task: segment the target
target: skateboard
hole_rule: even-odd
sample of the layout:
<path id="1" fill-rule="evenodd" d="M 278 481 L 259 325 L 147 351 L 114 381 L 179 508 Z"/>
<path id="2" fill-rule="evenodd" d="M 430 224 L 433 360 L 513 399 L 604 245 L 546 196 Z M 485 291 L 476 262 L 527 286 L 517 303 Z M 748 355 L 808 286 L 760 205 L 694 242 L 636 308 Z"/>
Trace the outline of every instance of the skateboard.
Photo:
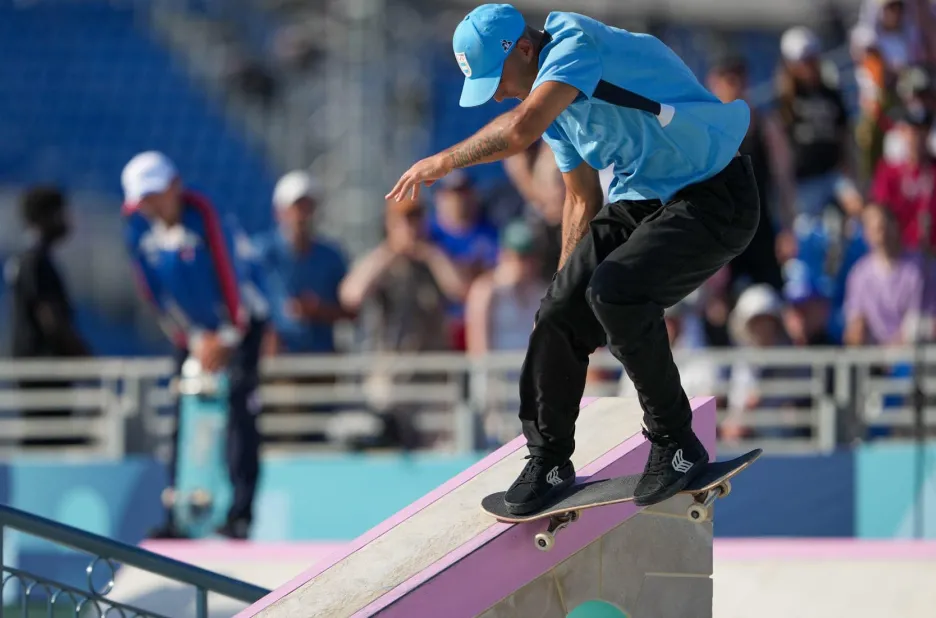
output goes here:
<path id="1" fill-rule="evenodd" d="M 486 496 L 481 503 L 482 510 L 500 522 L 511 523 L 524 523 L 547 519 L 549 523 L 547 530 L 534 535 L 534 542 L 537 548 L 547 552 L 555 545 L 555 537 L 558 532 L 579 519 L 582 510 L 633 501 L 636 487 L 641 475 L 637 474 L 626 476 L 573 484 L 559 497 L 539 511 L 524 515 L 514 515 L 507 512 L 503 499 L 506 492 L 500 492 Z M 739 457 L 730 460 L 709 463 L 701 475 L 695 479 L 678 494 L 691 494 L 694 500 L 687 510 L 686 515 L 691 522 L 701 523 L 711 520 L 711 507 L 716 499 L 728 496 L 731 491 L 730 479 L 756 461 L 762 453 L 762 449 L 755 449 Z"/>
<path id="2" fill-rule="evenodd" d="M 196 359 L 188 358 L 183 365 L 180 378 L 174 383 L 173 389 L 180 398 L 175 487 L 163 493 L 163 503 L 173 511 L 176 525 L 190 537 L 201 538 L 212 535 L 214 530 L 224 522 L 232 493 L 225 456 L 228 415 L 228 382 L 226 374 L 208 374 L 201 371 L 201 367 Z"/>

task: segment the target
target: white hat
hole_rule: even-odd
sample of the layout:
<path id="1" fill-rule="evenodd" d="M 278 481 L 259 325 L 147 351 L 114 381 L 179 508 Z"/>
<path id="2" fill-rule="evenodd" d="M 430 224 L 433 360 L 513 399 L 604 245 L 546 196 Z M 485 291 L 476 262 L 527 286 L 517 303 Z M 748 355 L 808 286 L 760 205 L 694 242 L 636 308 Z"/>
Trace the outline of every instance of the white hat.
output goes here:
<path id="1" fill-rule="evenodd" d="M 742 292 L 731 314 L 729 327 L 732 338 L 738 343 L 747 343 L 750 339 L 747 332 L 747 325 L 749 321 L 758 316 L 766 315 L 782 319 L 783 302 L 775 289 L 767 284 L 757 284 L 749 287 Z"/>
<path id="2" fill-rule="evenodd" d="M 796 62 L 804 60 L 819 54 L 821 50 L 820 41 L 814 32 L 808 28 L 803 26 L 796 26 L 785 31 L 781 38 L 780 48 L 782 56 L 788 61 Z"/>
<path id="3" fill-rule="evenodd" d="M 850 45 L 853 51 L 860 52 L 864 52 L 871 48 L 875 48 L 879 46 L 879 37 L 875 29 L 866 25 L 858 25 L 851 31 L 850 38 Z"/>
<path id="4" fill-rule="evenodd" d="M 273 194 L 273 205 L 279 211 L 290 206 L 301 198 L 306 197 L 316 200 L 320 199 L 322 192 L 322 188 L 318 180 L 304 170 L 294 170 L 281 177 L 275 187 Z"/>
<path id="5" fill-rule="evenodd" d="M 125 203 L 132 205 L 137 203 L 149 194 L 160 193 L 167 190 L 177 175 L 176 169 L 172 162 L 162 153 L 155 151 L 149 151 L 138 154 L 127 163 L 122 172 L 121 177 Z"/>

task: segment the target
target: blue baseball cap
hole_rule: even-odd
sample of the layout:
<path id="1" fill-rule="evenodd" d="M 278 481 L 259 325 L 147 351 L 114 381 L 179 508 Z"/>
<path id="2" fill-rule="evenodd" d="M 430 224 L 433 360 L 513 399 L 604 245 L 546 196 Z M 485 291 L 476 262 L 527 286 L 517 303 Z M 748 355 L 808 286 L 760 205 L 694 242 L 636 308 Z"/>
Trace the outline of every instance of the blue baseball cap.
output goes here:
<path id="1" fill-rule="evenodd" d="M 484 104 L 492 98 L 498 88 L 505 59 L 513 48 L 525 29 L 525 20 L 516 8 L 508 4 L 484 4 L 471 11 L 457 27 L 453 37 L 453 50 L 459 66 L 465 75 L 465 79 L 460 101 L 461 107 L 474 107 Z"/>

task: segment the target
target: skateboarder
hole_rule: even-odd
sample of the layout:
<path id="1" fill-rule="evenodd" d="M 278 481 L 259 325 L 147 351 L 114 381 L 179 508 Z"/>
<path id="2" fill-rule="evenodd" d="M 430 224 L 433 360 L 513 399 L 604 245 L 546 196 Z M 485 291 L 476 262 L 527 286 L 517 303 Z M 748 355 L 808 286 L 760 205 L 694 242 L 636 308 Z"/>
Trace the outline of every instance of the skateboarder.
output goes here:
<path id="1" fill-rule="evenodd" d="M 189 353 L 199 360 L 205 372 L 227 371 L 229 385 L 227 448 L 229 474 L 234 492 L 226 521 L 216 532 L 234 539 L 247 538 L 252 520 L 254 498 L 259 475 L 260 434 L 257 427 L 260 347 L 268 315 L 265 285 L 244 238 L 236 240 L 230 228 L 222 224 L 215 209 L 204 197 L 184 189 L 173 163 L 160 152 L 151 151 L 138 154 L 126 164 L 121 177 L 125 198 L 122 214 L 126 241 L 144 294 L 157 310 L 161 325 L 176 345 L 177 374 Z M 174 483 L 178 429 L 176 424 L 169 481 Z M 158 536 L 178 536 L 170 510 L 168 523 Z"/>
<path id="2" fill-rule="evenodd" d="M 677 55 L 653 36 L 632 33 L 575 13 L 552 12 L 541 31 L 530 28 L 514 6 L 485 4 L 470 12 L 454 31 L 453 51 L 465 78 L 460 103 L 464 108 L 515 97 L 522 102 L 459 144 L 416 163 L 402 176 L 387 196 L 401 200 L 458 168 L 495 161 L 521 152 L 541 136 L 553 151 L 567 187 L 563 219 L 563 247 L 559 268 L 541 304 L 520 377 L 520 416 L 529 451 L 528 463 L 505 495 L 506 507 L 514 514 L 532 513 L 573 482 L 574 427 L 583 393 L 589 354 L 605 344 L 624 366 L 638 393 L 651 450 L 635 499 L 639 505 L 656 503 L 674 495 L 701 472 L 709 456 L 691 428 L 691 410 L 672 357 L 662 311 L 682 299 L 748 246 L 759 222 L 758 194 L 750 159 L 737 153 L 749 125 L 750 111 L 743 101 L 723 103 L 704 88 Z M 597 171 L 613 165 L 610 202 L 605 206 Z"/>

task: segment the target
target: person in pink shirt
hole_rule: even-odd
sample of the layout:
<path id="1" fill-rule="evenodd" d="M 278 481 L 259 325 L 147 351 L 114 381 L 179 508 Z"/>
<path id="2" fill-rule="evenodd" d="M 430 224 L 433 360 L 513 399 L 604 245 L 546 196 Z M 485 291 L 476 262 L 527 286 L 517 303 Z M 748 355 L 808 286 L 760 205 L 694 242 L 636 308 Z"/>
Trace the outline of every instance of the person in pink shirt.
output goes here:
<path id="1" fill-rule="evenodd" d="M 895 126 L 894 147 L 878 164 L 871 189 L 871 198 L 878 203 L 886 205 L 895 215 L 903 244 L 907 248 L 919 249 L 923 226 L 929 226 L 929 239 L 931 249 L 936 238 L 936 226 L 933 222 L 936 209 L 936 162 L 926 149 L 926 137 L 933 122 L 931 113 L 923 109 L 904 110 Z"/>
<path id="2" fill-rule="evenodd" d="M 920 255 L 901 246 L 895 214 L 891 210 L 876 204 L 870 204 L 865 209 L 863 217 L 864 231 L 870 251 L 855 264 L 847 279 L 845 299 L 846 329 L 844 338 L 847 345 L 900 345 L 913 341 L 915 317 L 924 314 L 931 317 L 934 307 L 933 283 L 924 286 L 924 273 Z M 920 302 L 925 293 L 926 301 Z"/>

